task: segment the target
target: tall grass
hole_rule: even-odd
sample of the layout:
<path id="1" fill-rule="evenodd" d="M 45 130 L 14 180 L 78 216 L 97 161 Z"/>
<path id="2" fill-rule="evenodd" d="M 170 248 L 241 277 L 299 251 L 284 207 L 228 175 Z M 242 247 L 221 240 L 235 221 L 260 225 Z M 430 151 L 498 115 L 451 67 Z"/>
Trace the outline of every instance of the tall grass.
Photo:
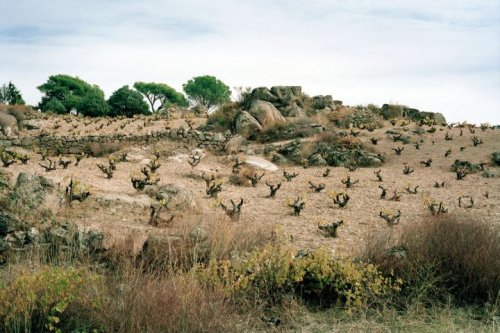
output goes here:
<path id="1" fill-rule="evenodd" d="M 328 322 L 341 330 L 363 331 L 363 327 L 370 327 L 375 331 L 388 330 L 423 329 L 421 320 L 432 322 L 435 331 L 474 326 L 474 318 L 478 317 L 481 330 L 494 327 L 498 312 L 499 272 L 499 251 L 498 232 L 491 225 L 473 217 L 451 215 L 417 221 L 394 233 L 379 234 L 371 238 L 360 262 L 340 261 L 330 257 L 328 251 L 322 249 L 300 254 L 280 239 L 279 232 L 253 224 L 235 224 L 216 216 L 205 220 L 187 219 L 176 231 L 174 236 L 149 240 L 142 254 L 137 259 L 118 255 L 99 255 L 77 250 L 75 244 L 54 241 L 50 247 L 36 247 L 21 253 L 0 271 L 0 311 L 0 332 L 33 332 L 47 330 L 52 327 L 61 331 L 100 332 L 228 332 L 248 330 L 295 329 L 313 319 L 317 331 L 327 330 Z"/>
<path id="2" fill-rule="evenodd" d="M 397 276 L 402 278 L 405 283 L 400 301 L 410 305 L 416 303 L 429 305 L 439 301 L 445 301 L 450 297 L 457 305 L 474 304 L 499 304 L 500 296 L 500 235 L 498 227 L 484 221 L 472 214 L 466 215 L 451 214 L 438 217 L 431 217 L 411 223 L 403 228 L 399 236 L 390 233 L 374 235 L 368 243 L 363 256 L 371 262 L 376 264 L 385 273 L 393 272 Z"/>

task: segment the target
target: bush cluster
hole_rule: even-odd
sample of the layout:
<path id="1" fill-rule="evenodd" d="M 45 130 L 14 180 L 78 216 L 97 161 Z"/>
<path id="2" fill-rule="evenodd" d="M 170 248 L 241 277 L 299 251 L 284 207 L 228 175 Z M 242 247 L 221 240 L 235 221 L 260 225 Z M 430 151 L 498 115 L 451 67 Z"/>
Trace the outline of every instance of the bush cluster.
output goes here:
<path id="1" fill-rule="evenodd" d="M 0 321 L 5 332 L 34 332 L 51 331 L 60 332 L 60 323 L 63 318 L 68 307 L 78 304 L 85 307 L 94 308 L 98 307 L 98 299 L 89 298 L 88 291 L 101 277 L 84 269 L 53 267 L 45 267 L 36 272 L 22 271 L 13 281 L 0 285 Z"/>
<path id="2" fill-rule="evenodd" d="M 398 240 L 394 241 L 391 235 L 379 235 L 371 240 L 368 245 L 364 258 L 377 265 L 385 274 L 392 272 L 397 276 L 403 279 L 404 283 L 400 303 L 409 304 L 419 303 L 426 304 L 432 304 L 438 301 L 446 301 L 448 296 L 460 304 L 484 304 L 488 302 L 494 304 L 499 301 L 500 293 L 500 243 L 498 239 L 498 228 L 492 227 L 489 223 L 480 220 L 471 215 L 457 215 L 449 214 L 438 218 L 434 217 L 415 222 L 405 228 Z"/>
<path id="3" fill-rule="evenodd" d="M 324 305 L 337 305 L 356 308 L 363 308 L 376 299 L 398 291 L 401 281 L 389 276 L 383 276 L 374 265 L 333 259 L 325 249 L 319 249 L 312 252 L 297 255 L 291 247 L 278 244 L 270 244 L 257 251 L 253 252 L 244 257 L 231 260 L 223 260 L 211 261 L 208 266 L 199 269 L 199 275 L 201 279 L 210 285 L 224 291 L 229 296 L 257 297 L 270 302 L 277 302 L 288 294 L 292 294 L 309 299 Z"/>

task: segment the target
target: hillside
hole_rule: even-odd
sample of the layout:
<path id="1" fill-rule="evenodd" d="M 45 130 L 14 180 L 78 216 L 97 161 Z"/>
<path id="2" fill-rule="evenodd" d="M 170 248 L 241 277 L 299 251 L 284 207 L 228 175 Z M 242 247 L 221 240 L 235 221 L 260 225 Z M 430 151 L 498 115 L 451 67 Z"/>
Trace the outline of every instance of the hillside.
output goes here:
<path id="1" fill-rule="evenodd" d="M 500 174 L 492 159 L 492 153 L 499 150 L 500 135 L 498 130 L 461 124 L 453 126 L 420 124 L 403 119 L 379 120 L 379 126 L 370 130 L 316 125 L 317 117 L 301 122 L 316 129 L 300 140 L 278 139 L 270 142 L 248 141 L 229 133 L 219 134 L 204 131 L 206 118 L 186 118 L 179 112 L 170 121 L 160 117 L 108 118 L 91 119 L 74 116 L 31 116 L 31 129 L 22 129 L 18 138 L 3 138 L 3 193 L 13 192 L 3 197 L 4 215 L 22 221 L 14 226 L 7 223 L 2 242 L 3 261 L 13 260 L 11 250 L 25 251 L 39 242 L 52 242 L 55 237 L 66 244 L 77 234 L 80 248 L 102 256 L 121 256 L 135 260 L 164 253 L 166 244 L 178 248 L 197 231 L 210 238 L 214 232 L 228 233 L 227 251 L 247 237 L 249 242 L 273 242 L 278 238 L 281 244 L 306 252 L 324 248 L 332 258 L 350 260 L 364 256 L 366 246 L 379 235 L 392 235 L 393 243 L 413 225 L 430 218 L 441 202 L 446 211 L 441 215 L 466 216 L 476 223 L 485 223 L 494 229 L 500 225 Z M 339 135 L 346 142 L 368 156 L 376 156 L 371 167 L 360 167 L 349 163 L 343 166 L 316 165 L 310 151 L 320 143 L 336 145 Z M 472 170 L 460 181 L 450 168 L 456 160 L 472 162 Z M 134 188 L 132 179 L 140 180 L 145 177 L 152 183 L 143 189 Z M 305 204 L 299 215 L 294 215 L 291 205 L 298 199 Z M 346 194 L 349 198 L 345 207 L 334 203 L 337 194 Z M 318 228 L 334 224 L 343 221 L 334 234 Z M 282 184 L 274 198 L 269 198 L 270 185 Z M 242 198 L 241 212 L 231 212 L 231 199 L 237 205 Z M 292 148 L 299 151 L 297 160 L 284 153 Z M 207 190 L 218 186 L 221 192 L 210 197 Z M 399 212 L 400 217 L 389 223 L 380 216 L 393 217 Z M 105 169 L 113 167 L 110 179 L 97 165 Z M 290 181 L 285 180 L 284 172 L 298 175 Z M 68 187 L 74 185 L 73 200 L 69 200 Z M 172 260 L 172 253 L 154 260 Z M 344 185 L 348 176 L 354 184 L 348 188 Z M 387 190 L 386 198 L 381 198 L 381 186 Z M 480 138 L 482 142 L 474 146 L 472 137 Z M 256 175 L 255 186 L 248 179 Z M 324 189 L 316 191 L 312 187 L 322 185 Z M 399 156 L 394 150 L 398 147 L 403 149 Z M 404 167 L 409 167 L 409 175 L 403 172 Z M 289 124 L 302 124 L 288 119 Z"/>

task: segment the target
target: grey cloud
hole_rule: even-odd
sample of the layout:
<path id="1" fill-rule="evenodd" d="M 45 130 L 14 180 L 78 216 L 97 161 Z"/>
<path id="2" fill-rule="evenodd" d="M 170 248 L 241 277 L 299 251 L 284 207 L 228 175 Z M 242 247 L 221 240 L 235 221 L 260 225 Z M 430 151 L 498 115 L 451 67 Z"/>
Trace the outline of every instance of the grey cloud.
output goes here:
<path id="1" fill-rule="evenodd" d="M 134 1 L 19 0 L 15 1 L 0 1 L 0 11 L 10 13 L 0 20 L 0 64 L 3 79 L 17 82 L 29 103 L 36 104 L 41 96 L 36 89 L 50 74 L 67 73 L 100 85 L 108 95 L 120 86 L 139 80 L 164 81 L 180 89 L 183 83 L 194 75 L 211 74 L 218 76 L 232 86 L 250 86 L 280 84 L 301 84 L 310 95 L 330 93 L 350 104 L 396 101 L 414 106 L 444 113 L 455 120 L 468 119 L 471 109 L 478 109 L 473 116 L 480 120 L 500 123 L 500 60 L 500 2 L 496 1 L 380 1 L 283 0 L 215 1 L 193 0 L 176 1 L 164 0 Z"/>

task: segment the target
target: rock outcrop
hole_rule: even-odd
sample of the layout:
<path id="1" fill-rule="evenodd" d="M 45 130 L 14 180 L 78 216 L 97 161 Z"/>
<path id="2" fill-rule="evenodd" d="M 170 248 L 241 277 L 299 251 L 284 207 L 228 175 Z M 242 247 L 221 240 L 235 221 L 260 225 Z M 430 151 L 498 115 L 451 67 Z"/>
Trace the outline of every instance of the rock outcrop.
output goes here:
<path id="1" fill-rule="evenodd" d="M 446 123 L 446 119 L 441 113 L 437 113 L 422 111 L 414 108 L 410 108 L 402 105 L 388 104 L 383 104 L 380 112 L 384 119 L 389 119 L 403 117 L 415 121 L 422 121 L 427 119 L 433 121 L 437 124 L 442 124 Z"/>
<path id="2" fill-rule="evenodd" d="M 286 123 L 286 120 L 280 112 L 272 103 L 259 100 L 255 100 L 252 104 L 248 112 L 252 116 L 257 120 L 261 127 L 265 130 L 270 128 L 278 124 Z"/>
<path id="3" fill-rule="evenodd" d="M 146 186 L 145 193 L 151 197 L 163 203 L 163 205 L 167 210 L 172 211 L 185 211 L 187 210 L 192 211 L 197 210 L 198 206 L 194 198 L 192 191 L 181 185 L 177 184 L 165 184 L 167 185 L 153 186 Z"/>
<path id="4" fill-rule="evenodd" d="M 235 115 L 234 122 L 234 126 L 236 133 L 240 134 L 243 138 L 250 138 L 252 134 L 262 131 L 262 127 L 260 124 L 251 114 L 246 111 L 240 111 Z"/>
<path id="5" fill-rule="evenodd" d="M 14 187 L 11 194 L 10 193 L 12 209 L 27 209 L 31 210 L 57 212 L 65 200 L 61 193 L 56 190 L 54 183 L 45 177 L 25 172 L 21 172 L 18 176 Z"/>
<path id="6" fill-rule="evenodd" d="M 18 126 L 16 118 L 13 116 L 4 112 L 0 112 L 0 125 L 2 133 L 6 136 L 9 137 L 13 136 L 13 135 L 18 133 Z"/>

